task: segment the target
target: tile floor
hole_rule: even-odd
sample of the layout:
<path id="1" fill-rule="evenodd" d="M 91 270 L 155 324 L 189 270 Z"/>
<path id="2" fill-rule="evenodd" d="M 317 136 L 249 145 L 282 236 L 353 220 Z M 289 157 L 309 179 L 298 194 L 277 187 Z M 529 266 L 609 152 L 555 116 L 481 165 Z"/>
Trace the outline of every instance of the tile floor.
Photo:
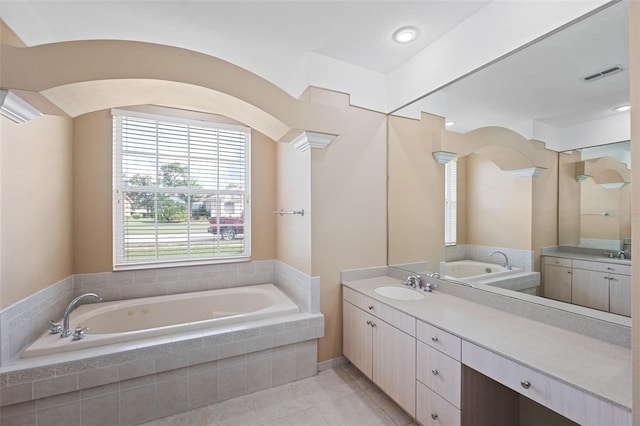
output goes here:
<path id="1" fill-rule="evenodd" d="M 146 426 L 250 425 L 298 425 L 303 426 L 330 425 L 359 426 L 387 425 L 394 426 L 416 425 L 409 416 L 405 413 L 352 365 L 348 364 L 319 372 L 317 376 L 240 397 L 150 422 Z"/>

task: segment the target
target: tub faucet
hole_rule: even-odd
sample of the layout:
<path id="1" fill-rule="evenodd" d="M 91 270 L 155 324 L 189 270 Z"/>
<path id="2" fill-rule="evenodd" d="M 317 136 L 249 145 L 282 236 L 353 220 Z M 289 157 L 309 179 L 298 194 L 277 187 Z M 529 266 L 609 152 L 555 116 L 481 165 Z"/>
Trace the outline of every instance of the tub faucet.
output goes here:
<path id="1" fill-rule="evenodd" d="M 69 317 L 71 312 L 75 307 L 80 300 L 86 297 L 92 297 L 96 298 L 98 302 L 102 302 L 103 298 L 94 293 L 86 293 L 79 296 L 72 300 L 68 305 L 65 310 L 63 320 L 63 325 L 60 337 L 63 338 L 70 336 L 71 332 L 69 328 Z"/>
<path id="2" fill-rule="evenodd" d="M 494 251 L 488 256 L 492 256 L 495 254 L 500 254 L 504 256 L 505 260 L 505 262 L 501 265 L 503 266 L 508 270 L 512 270 L 512 267 L 507 256 L 504 252 L 500 251 Z"/>

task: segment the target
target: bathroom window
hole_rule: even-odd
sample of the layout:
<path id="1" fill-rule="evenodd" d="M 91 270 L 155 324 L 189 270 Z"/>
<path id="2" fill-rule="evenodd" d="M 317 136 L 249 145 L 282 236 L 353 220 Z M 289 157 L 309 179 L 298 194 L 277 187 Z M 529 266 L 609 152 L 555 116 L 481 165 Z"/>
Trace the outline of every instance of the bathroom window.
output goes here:
<path id="1" fill-rule="evenodd" d="M 250 129 L 242 126 L 203 121 L 189 120 L 122 110 L 113 110 L 114 140 L 114 199 L 113 203 L 114 269 L 127 269 L 146 265 L 163 266 L 249 259 L 250 254 L 250 211 L 248 204 L 250 197 Z"/>
<path id="2" fill-rule="evenodd" d="M 456 233 L 457 231 L 457 160 L 454 159 L 445 164 L 445 245 L 455 245 L 457 237 Z"/>

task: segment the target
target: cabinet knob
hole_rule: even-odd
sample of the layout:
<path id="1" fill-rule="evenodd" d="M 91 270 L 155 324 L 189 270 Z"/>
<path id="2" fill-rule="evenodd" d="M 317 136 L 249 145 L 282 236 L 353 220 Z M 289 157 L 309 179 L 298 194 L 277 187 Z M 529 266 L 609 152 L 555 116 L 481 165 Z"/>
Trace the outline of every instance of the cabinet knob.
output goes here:
<path id="1" fill-rule="evenodd" d="M 567 271 L 568 274 L 571 274 L 571 271 Z"/>
<path id="2" fill-rule="evenodd" d="M 434 336 L 432 338 L 431 336 L 431 340 L 434 342 L 438 342 L 439 341 L 438 337 Z"/>
<path id="3" fill-rule="evenodd" d="M 555 263 L 557 264 L 561 263 L 557 260 L 555 260 Z"/>
<path id="4" fill-rule="evenodd" d="M 530 382 L 526 380 L 522 380 L 521 382 L 521 386 L 525 389 L 529 389 L 531 385 L 531 383 Z"/>
<path id="5" fill-rule="evenodd" d="M 374 306 L 373 305 L 369 305 L 368 308 L 369 310 L 373 310 L 374 308 Z"/>
<path id="6" fill-rule="evenodd" d="M 371 321 L 369 320 L 367 320 L 366 323 L 367 325 L 371 325 Z"/>
<path id="7" fill-rule="evenodd" d="M 438 414 L 432 413 L 431 416 L 432 419 L 435 420 L 438 418 Z"/>
<path id="8" fill-rule="evenodd" d="M 434 376 L 439 374 L 439 371 L 436 369 L 432 369 L 431 371 Z"/>

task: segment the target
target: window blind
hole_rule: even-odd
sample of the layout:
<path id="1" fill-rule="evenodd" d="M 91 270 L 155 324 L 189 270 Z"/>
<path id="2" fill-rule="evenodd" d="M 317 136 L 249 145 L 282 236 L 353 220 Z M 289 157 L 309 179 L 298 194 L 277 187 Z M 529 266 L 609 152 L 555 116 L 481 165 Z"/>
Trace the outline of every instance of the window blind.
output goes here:
<path id="1" fill-rule="evenodd" d="M 445 164 L 445 245 L 455 245 L 457 240 L 457 160 L 454 159 Z"/>
<path id="2" fill-rule="evenodd" d="M 113 110 L 114 142 L 114 202 L 113 223 L 115 268 L 133 265 L 225 260 L 250 256 L 250 211 L 248 204 L 250 189 L 250 129 L 242 126 L 167 117 L 122 110 Z"/>

